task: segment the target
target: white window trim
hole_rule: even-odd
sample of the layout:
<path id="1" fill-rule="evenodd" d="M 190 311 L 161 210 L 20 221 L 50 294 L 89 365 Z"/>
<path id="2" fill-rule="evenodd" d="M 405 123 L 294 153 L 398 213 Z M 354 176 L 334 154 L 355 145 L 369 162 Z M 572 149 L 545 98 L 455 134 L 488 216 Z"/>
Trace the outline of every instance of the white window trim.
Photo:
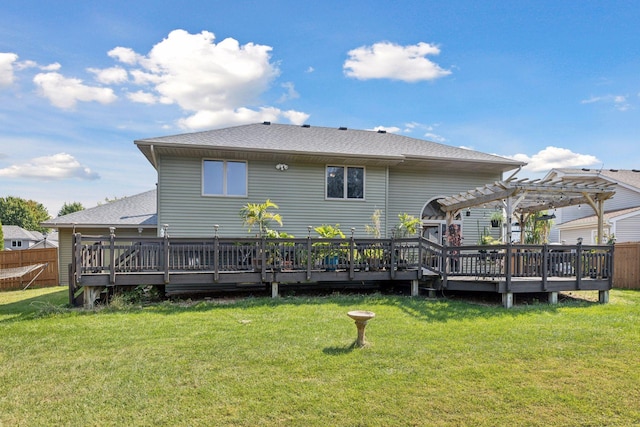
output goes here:
<path id="1" fill-rule="evenodd" d="M 324 190 L 325 200 L 330 201 L 346 201 L 357 202 L 366 201 L 366 167 L 357 165 L 331 164 L 326 164 L 324 170 Z M 345 178 L 346 176 L 346 169 L 351 168 L 358 168 L 363 170 L 363 198 L 350 198 L 346 197 L 348 190 L 347 191 L 348 181 L 346 178 L 344 181 L 343 193 L 343 197 L 341 198 L 328 197 L 327 184 L 327 171 L 328 167 L 341 167 L 345 168 Z"/>
<path id="2" fill-rule="evenodd" d="M 203 158 L 201 162 L 201 196 L 206 197 L 240 198 L 248 198 L 248 162 L 241 160 L 233 160 L 210 158 Z M 211 194 L 205 193 L 205 187 L 204 166 L 206 161 L 215 161 L 223 163 L 223 194 Z M 245 190 L 244 195 L 228 195 L 227 192 L 227 166 L 228 162 L 243 163 L 245 164 Z"/>

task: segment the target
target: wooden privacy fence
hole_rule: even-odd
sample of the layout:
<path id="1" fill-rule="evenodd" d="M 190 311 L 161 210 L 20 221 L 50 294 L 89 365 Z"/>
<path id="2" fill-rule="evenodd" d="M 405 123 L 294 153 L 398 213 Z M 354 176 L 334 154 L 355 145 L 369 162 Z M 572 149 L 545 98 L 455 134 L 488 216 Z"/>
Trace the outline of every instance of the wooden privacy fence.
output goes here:
<path id="1" fill-rule="evenodd" d="M 0 272 L 5 271 L 16 272 L 8 276 L 15 276 L 4 279 L 0 279 L 0 290 L 13 290 L 22 289 L 29 285 L 29 287 L 42 287 L 57 286 L 59 281 L 58 270 L 58 248 L 46 248 L 44 249 L 34 249 L 10 251 L 0 251 Z M 33 266 L 46 263 L 44 269 L 38 268 L 28 272 L 27 266 Z M 33 279 L 33 283 L 29 284 Z"/>
<path id="2" fill-rule="evenodd" d="M 629 242 L 625 243 L 615 243 L 614 271 L 613 286 L 617 288 L 640 289 L 640 242 Z"/>

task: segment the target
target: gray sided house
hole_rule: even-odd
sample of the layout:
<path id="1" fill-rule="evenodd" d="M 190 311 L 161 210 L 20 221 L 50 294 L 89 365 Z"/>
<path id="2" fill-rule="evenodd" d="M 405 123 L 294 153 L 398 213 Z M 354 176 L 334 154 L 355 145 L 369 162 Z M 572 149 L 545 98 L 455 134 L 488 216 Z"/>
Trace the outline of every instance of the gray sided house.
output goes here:
<path id="1" fill-rule="evenodd" d="M 2 225 L 2 229 L 4 238 L 4 250 L 23 250 L 33 248 L 40 242 L 44 240 L 44 235 L 37 231 L 32 231 L 26 230 L 19 226 L 13 225 Z"/>
<path id="2" fill-rule="evenodd" d="M 95 235 L 100 236 L 109 235 L 111 227 L 115 227 L 115 232 L 118 236 L 129 237 L 143 236 L 148 237 L 155 237 L 157 233 L 157 205 L 156 190 L 151 190 L 146 192 L 117 200 L 101 205 L 52 219 L 42 224 L 44 227 L 55 228 L 59 233 L 59 280 L 61 285 L 68 285 L 68 267 L 72 260 L 72 233 L 77 232 L 89 236 Z"/>
<path id="3" fill-rule="evenodd" d="M 616 242 L 640 242 L 640 170 L 592 169 L 553 169 L 546 177 L 553 178 L 565 177 L 576 180 L 598 177 L 615 184 L 615 196 L 604 203 L 604 229 L 605 239 L 615 237 Z M 570 244 L 575 244 L 577 239 L 581 237 L 585 244 L 596 244 L 597 219 L 594 211 L 589 205 L 579 205 L 557 209 L 554 227 L 551 232 L 550 241 L 555 242 L 564 242 Z"/>
<path id="4" fill-rule="evenodd" d="M 504 172 L 518 168 L 522 163 L 497 156 L 390 133 L 349 129 L 275 124 L 266 122 L 207 131 L 138 140 L 134 142 L 158 172 L 158 228 L 167 223 L 169 235 L 176 237 L 201 237 L 214 235 L 214 226 L 219 225 L 218 235 L 227 237 L 253 235 L 242 224 L 238 211 L 248 203 L 261 203 L 268 199 L 278 204 L 284 225 L 275 229 L 306 238 L 309 226 L 338 223 L 347 236 L 353 228 L 356 236 L 366 236 L 365 228 L 375 210 L 380 209 L 382 237 L 391 237 L 391 230 L 397 223 L 399 214 L 406 213 L 422 219 L 425 227 L 429 227 L 431 237 L 439 238 L 445 219 L 434 200 L 499 180 Z M 491 207 L 466 212 L 459 219 L 466 244 L 475 244 L 488 223 Z"/>

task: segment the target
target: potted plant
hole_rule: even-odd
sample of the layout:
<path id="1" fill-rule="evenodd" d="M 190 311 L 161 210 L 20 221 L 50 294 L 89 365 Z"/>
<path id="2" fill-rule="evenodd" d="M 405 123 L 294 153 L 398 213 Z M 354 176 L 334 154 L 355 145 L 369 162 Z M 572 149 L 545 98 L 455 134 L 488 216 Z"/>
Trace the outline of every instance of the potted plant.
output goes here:
<path id="1" fill-rule="evenodd" d="M 496 228 L 500 227 L 504 220 L 504 218 L 502 210 L 497 210 L 490 216 L 490 220 L 492 227 Z"/>
<path id="2" fill-rule="evenodd" d="M 279 214 L 269 211 L 270 208 L 279 209 L 278 205 L 268 199 L 263 203 L 248 203 L 240 209 L 240 216 L 244 225 L 248 227 L 248 232 L 251 232 L 252 227 L 257 226 L 259 232 L 257 237 L 262 237 L 267 230 L 269 224 L 273 221 L 277 222 L 282 227 L 282 218 Z"/>
<path id="3" fill-rule="evenodd" d="M 278 214 L 270 211 L 271 208 L 278 209 L 278 205 L 268 199 L 263 203 L 248 203 L 240 209 L 240 216 L 244 225 L 248 227 L 248 232 L 250 233 L 253 227 L 257 225 L 258 231 L 258 237 L 266 236 L 271 222 L 275 222 L 282 226 L 282 217 Z M 256 258 L 252 260 L 253 267 L 262 268 L 262 250 L 257 243 L 255 252 Z"/>
<path id="4" fill-rule="evenodd" d="M 318 254 L 324 265 L 328 265 L 329 266 L 328 270 L 335 270 L 337 267 L 339 259 L 340 249 L 333 248 L 331 243 L 314 243 L 314 246 L 319 247 Z M 343 239 L 346 237 L 340 229 L 339 223 L 334 226 L 326 224 L 313 228 L 319 236 L 324 239 L 336 239 L 338 238 Z"/>

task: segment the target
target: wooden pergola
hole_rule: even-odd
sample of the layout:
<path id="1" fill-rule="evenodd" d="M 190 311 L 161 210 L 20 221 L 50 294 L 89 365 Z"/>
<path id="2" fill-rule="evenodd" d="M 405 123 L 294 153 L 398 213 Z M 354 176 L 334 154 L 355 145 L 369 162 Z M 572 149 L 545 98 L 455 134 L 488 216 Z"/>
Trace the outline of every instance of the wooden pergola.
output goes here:
<path id="1" fill-rule="evenodd" d="M 527 178 L 519 179 L 513 175 L 505 180 L 496 182 L 464 192 L 438 200 L 442 210 L 446 215 L 447 226 L 464 209 L 499 202 L 506 212 L 507 230 L 506 239 L 511 242 L 512 230 L 512 223 L 514 215 L 518 215 L 518 220 L 524 223 L 529 215 L 542 211 L 575 205 L 589 205 L 595 212 L 598 219 L 598 243 L 602 244 L 604 233 L 603 221 L 604 215 L 604 202 L 615 194 L 614 188 L 615 184 L 598 177 L 570 178 L 563 177 L 531 180 Z M 525 235 L 521 232 L 521 243 Z"/>

